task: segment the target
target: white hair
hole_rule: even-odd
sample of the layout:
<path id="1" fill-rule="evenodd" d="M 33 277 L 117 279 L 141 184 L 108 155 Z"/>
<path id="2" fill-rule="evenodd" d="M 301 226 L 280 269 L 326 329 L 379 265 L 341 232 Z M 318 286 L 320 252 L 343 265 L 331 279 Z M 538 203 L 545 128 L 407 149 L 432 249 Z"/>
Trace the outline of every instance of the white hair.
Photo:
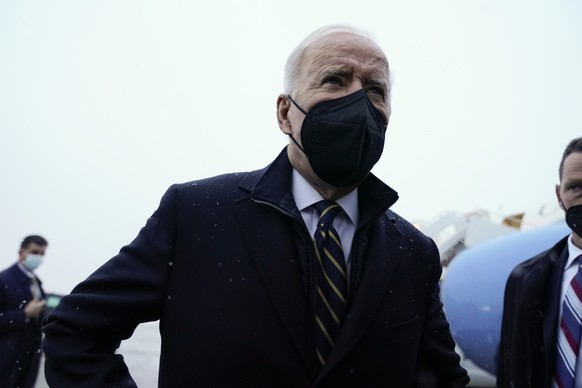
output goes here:
<path id="1" fill-rule="evenodd" d="M 289 56 L 285 64 L 284 75 L 284 92 L 290 96 L 295 89 L 295 87 L 299 74 L 305 48 L 315 40 L 327 34 L 337 32 L 348 32 L 368 39 L 377 44 L 377 41 L 371 33 L 365 30 L 352 26 L 344 24 L 334 24 L 319 28 L 302 40 Z M 390 96 L 390 87 L 391 89 L 390 75 L 388 73 L 388 96 Z M 389 73 L 389 69 L 386 71 Z"/>

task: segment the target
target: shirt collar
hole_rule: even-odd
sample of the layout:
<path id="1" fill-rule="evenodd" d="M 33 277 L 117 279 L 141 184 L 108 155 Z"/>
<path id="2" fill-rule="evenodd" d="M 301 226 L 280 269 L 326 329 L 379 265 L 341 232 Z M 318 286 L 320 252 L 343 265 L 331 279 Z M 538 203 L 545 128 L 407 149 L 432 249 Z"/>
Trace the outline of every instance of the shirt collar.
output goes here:
<path id="1" fill-rule="evenodd" d="M 21 262 L 17 262 L 17 265 L 20 270 L 30 278 L 34 278 L 35 277 L 34 274 L 25 267 L 24 266 Z"/>
<path id="2" fill-rule="evenodd" d="M 292 176 L 292 192 L 297 208 L 302 211 L 320 201 L 324 199 L 318 191 L 295 169 L 293 169 Z M 349 218 L 353 225 L 357 225 L 359 213 L 358 208 L 358 191 L 356 187 L 351 192 L 337 200 L 335 202 L 339 204 Z"/>
<path id="3" fill-rule="evenodd" d="M 582 249 L 581 249 L 575 245 L 572 241 L 572 235 L 570 235 L 568 239 L 568 255 L 569 253 L 568 259 L 565 266 L 565 270 L 572 266 L 573 265 L 575 265 L 574 261 L 578 256 L 582 255 Z M 578 265 L 582 264 L 580 261 L 576 264 Z"/>

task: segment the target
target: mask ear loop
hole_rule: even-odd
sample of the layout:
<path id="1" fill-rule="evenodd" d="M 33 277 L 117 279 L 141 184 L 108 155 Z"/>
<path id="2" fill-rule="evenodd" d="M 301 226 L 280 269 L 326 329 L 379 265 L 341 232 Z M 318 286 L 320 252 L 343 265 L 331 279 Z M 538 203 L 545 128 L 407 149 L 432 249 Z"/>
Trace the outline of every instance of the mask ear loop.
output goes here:
<path id="1" fill-rule="evenodd" d="M 287 95 L 287 96 L 294 105 L 305 115 L 307 115 L 307 112 L 302 109 L 293 99 L 290 95 Z"/>
<path id="2" fill-rule="evenodd" d="M 301 145 L 299 145 L 299 144 L 292 135 L 291 133 L 287 133 L 287 134 L 290 138 L 301 151 L 306 155 L 308 155 L 307 154 Z M 307 111 L 306 113 L 293 99 L 290 95 L 287 95 L 287 96 L 294 105 L 305 115 L 307 115 Z"/>
<path id="3" fill-rule="evenodd" d="M 306 155 L 307 155 L 305 151 L 302 147 L 302 146 L 298 144 L 298 143 L 294 138 L 292 135 L 293 134 L 287 134 L 290 138 L 301 151 Z"/>

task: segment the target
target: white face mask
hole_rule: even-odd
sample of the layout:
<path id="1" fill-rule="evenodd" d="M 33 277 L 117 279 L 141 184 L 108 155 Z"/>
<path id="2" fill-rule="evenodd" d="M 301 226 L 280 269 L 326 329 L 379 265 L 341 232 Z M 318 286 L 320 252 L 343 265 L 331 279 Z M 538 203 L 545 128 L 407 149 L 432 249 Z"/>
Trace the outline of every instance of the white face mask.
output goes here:
<path id="1" fill-rule="evenodd" d="M 35 269 L 41 265 L 43 260 L 43 255 L 33 254 L 28 254 L 25 259 L 23 263 L 24 267 L 31 271 Z"/>

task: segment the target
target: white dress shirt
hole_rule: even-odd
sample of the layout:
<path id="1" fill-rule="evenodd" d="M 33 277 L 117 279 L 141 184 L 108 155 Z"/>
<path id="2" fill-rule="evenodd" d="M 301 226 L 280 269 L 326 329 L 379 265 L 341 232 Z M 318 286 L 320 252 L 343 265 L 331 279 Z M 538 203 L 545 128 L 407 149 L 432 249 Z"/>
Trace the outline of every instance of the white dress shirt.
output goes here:
<path id="1" fill-rule="evenodd" d="M 358 205 L 358 193 L 356 188 L 348 194 L 341 198 L 335 201 L 344 210 L 335 217 L 333 224 L 339 235 L 341 241 L 348 272 L 350 271 L 350 256 L 352 244 L 359 216 Z M 292 183 L 292 192 L 296 205 L 300 211 L 305 224 L 312 238 L 316 230 L 319 215 L 313 205 L 324 199 L 298 171 L 293 168 Z"/>
<path id="2" fill-rule="evenodd" d="M 38 281 L 34 274 L 23 265 L 22 263 L 18 262 L 17 264 L 20 270 L 25 274 L 31 279 L 31 292 L 34 298 L 38 299 L 42 299 L 42 295 Z"/>
<path id="3" fill-rule="evenodd" d="M 568 251 L 569 255 L 565 266 L 564 271 L 561 289 L 560 306 L 560 313 L 559 317 L 561 321 L 563 303 L 566 291 L 571 281 L 578 271 L 579 262 L 575 259 L 582 254 L 582 250 L 573 244 L 572 239 L 572 234 L 568 239 Z M 582 388 L 582 346 L 580 346 L 579 356 L 576 362 L 576 375 L 575 388 Z M 557 387 L 556 383 L 552 383 L 552 387 Z M 559 330 L 559 323 L 558 325 L 558 332 Z"/>

